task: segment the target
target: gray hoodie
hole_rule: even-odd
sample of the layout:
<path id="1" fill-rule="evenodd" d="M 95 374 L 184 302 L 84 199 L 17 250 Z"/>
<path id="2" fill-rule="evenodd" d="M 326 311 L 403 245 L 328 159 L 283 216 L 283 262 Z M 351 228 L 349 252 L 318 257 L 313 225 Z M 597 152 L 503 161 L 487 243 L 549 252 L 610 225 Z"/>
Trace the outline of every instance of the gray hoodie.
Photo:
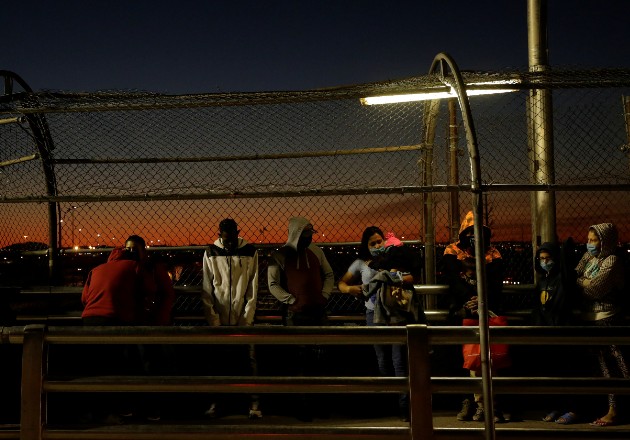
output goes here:
<path id="1" fill-rule="evenodd" d="M 286 244 L 273 254 L 268 270 L 268 283 L 270 292 L 281 302 L 290 305 L 289 310 L 304 312 L 324 309 L 334 285 L 334 273 L 322 250 L 313 244 L 304 249 L 298 250 L 298 242 L 301 234 L 310 221 L 302 217 L 295 217 L 290 219 L 288 237 Z"/>

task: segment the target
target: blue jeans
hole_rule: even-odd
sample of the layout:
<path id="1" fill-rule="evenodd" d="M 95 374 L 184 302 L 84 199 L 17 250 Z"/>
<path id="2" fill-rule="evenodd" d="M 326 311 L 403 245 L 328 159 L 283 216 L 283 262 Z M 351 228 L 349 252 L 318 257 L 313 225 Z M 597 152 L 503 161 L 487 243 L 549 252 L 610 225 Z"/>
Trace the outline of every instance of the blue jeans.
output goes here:
<path id="1" fill-rule="evenodd" d="M 407 345 L 374 345 L 374 349 L 376 354 L 379 372 L 380 375 L 386 377 L 407 377 L 408 373 L 407 364 Z M 408 411 L 409 405 L 409 395 L 406 393 L 400 395 L 399 402 L 399 406 L 402 413 Z M 366 322 L 367 326 L 375 326 L 373 321 L 374 317 L 374 311 L 368 309 L 366 312 Z"/>

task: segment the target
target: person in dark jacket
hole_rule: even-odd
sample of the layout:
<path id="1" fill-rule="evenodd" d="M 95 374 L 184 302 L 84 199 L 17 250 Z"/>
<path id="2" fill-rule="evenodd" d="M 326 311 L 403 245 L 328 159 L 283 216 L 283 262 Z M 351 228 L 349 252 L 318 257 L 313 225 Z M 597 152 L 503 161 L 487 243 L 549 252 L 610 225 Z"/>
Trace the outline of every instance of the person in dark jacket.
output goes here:
<path id="1" fill-rule="evenodd" d="M 502 257 L 498 250 L 490 243 L 491 231 L 488 226 L 483 225 L 483 249 L 479 250 L 475 249 L 474 224 L 474 214 L 470 210 L 465 216 L 460 226 L 458 241 L 447 246 L 442 259 L 446 280 L 449 286 L 449 314 L 447 318 L 448 325 L 462 325 L 464 318 L 477 318 L 477 309 L 478 305 L 475 256 L 477 251 L 483 252 L 486 265 L 487 296 L 488 310 L 496 314 L 500 314 L 502 309 L 503 261 Z M 471 420 L 478 421 L 484 421 L 485 413 L 481 394 L 477 393 L 474 396 L 474 404 L 467 398 L 463 400 L 461 409 L 456 418 L 461 421 Z M 501 422 L 505 421 L 503 414 L 495 407 L 494 422 Z M 468 374 L 472 377 L 476 377 L 477 372 L 470 370 Z"/>
<path id="2" fill-rule="evenodd" d="M 565 266 L 566 254 L 572 251 L 571 241 L 566 241 L 561 253 L 558 245 L 548 242 L 543 244 L 537 249 L 535 257 L 535 270 L 539 276 L 536 287 L 538 301 L 532 310 L 530 320 L 531 325 L 538 326 L 556 326 L 569 325 L 571 321 L 571 309 L 574 304 L 572 297 L 575 285 L 572 281 Z M 536 364 L 543 376 L 552 377 L 565 375 L 568 367 L 567 359 L 572 355 L 572 350 L 567 350 L 563 347 L 553 346 L 538 347 L 536 356 L 544 361 Z M 559 411 L 555 409 L 550 411 L 548 410 L 542 420 L 546 422 L 554 422 L 560 424 L 572 424 L 578 421 L 577 411 Z M 544 401 L 551 406 L 560 407 L 561 403 L 552 395 Z"/>
<path id="3" fill-rule="evenodd" d="M 535 261 L 535 269 L 540 277 L 537 284 L 538 302 L 532 311 L 531 320 L 531 325 L 540 326 L 548 326 L 569 325 L 571 318 L 571 307 L 572 303 L 569 297 L 572 289 L 565 277 L 560 252 L 558 246 L 552 243 L 544 243 L 537 249 Z"/>
<path id="4" fill-rule="evenodd" d="M 156 258 L 150 258 L 148 254 L 145 240 L 137 235 L 130 235 L 125 242 L 125 248 L 133 260 L 138 262 L 142 281 L 143 290 L 139 314 L 134 324 L 138 325 L 159 326 L 167 326 L 172 325 L 172 312 L 175 300 L 175 291 L 166 264 Z M 141 365 L 142 373 L 146 375 L 168 375 L 173 373 L 176 355 L 173 351 L 173 346 L 158 344 L 139 344 L 133 348 L 137 350 Z M 162 407 L 166 406 L 168 401 L 161 395 L 150 398 L 141 398 L 137 400 L 146 402 L 138 406 L 143 408 L 149 421 L 160 421 Z M 133 412 L 127 412 L 126 417 L 133 416 Z"/>

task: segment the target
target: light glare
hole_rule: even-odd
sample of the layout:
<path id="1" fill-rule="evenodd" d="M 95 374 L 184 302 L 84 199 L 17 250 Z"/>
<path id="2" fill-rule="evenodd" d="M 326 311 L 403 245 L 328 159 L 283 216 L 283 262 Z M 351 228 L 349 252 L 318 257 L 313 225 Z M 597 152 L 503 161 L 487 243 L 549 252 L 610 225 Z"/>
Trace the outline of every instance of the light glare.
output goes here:
<path id="1" fill-rule="evenodd" d="M 455 98 L 458 96 L 455 90 L 451 85 L 447 91 L 445 90 L 412 94 L 391 95 L 360 98 L 361 105 L 374 105 L 432 100 Z M 474 96 L 514 92 L 518 89 L 483 89 L 467 88 L 466 92 L 467 96 Z M 493 81 L 467 84 L 469 86 L 506 85 L 519 83 L 519 80 L 508 80 L 506 81 Z"/>

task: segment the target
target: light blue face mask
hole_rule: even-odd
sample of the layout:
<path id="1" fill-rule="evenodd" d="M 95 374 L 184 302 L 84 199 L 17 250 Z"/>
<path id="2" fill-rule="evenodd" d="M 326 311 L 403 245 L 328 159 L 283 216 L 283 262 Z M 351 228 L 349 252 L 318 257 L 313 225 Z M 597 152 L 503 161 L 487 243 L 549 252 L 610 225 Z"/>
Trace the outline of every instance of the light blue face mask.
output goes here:
<path id="1" fill-rule="evenodd" d="M 542 261 L 541 259 L 540 264 L 541 268 L 547 272 L 550 272 L 554 266 L 555 264 L 553 260 Z"/>
<path id="2" fill-rule="evenodd" d="M 588 243 L 587 243 L 586 247 L 589 254 L 593 256 L 597 256 L 600 252 L 596 245 Z"/>
<path id="3" fill-rule="evenodd" d="M 370 251 L 371 255 L 375 257 L 376 257 L 385 253 L 386 249 L 385 247 L 381 247 L 379 248 L 371 248 Z"/>

